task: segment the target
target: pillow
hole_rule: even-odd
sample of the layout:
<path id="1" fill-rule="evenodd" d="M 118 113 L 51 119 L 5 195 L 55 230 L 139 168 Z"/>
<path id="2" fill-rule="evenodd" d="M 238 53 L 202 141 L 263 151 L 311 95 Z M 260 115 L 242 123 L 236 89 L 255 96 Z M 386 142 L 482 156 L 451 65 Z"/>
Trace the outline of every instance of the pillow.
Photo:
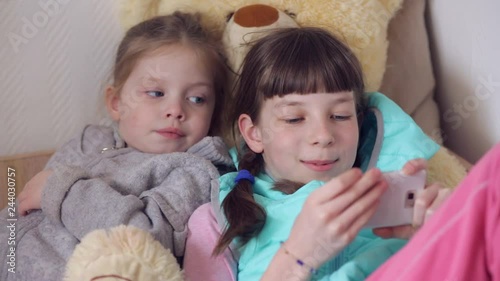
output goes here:
<path id="1" fill-rule="evenodd" d="M 413 117 L 416 122 L 423 130 L 427 134 L 439 143 L 442 143 L 440 132 L 438 107 L 434 99 L 434 89 L 435 83 L 431 60 L 429 44 L 424 15 L 425 11 L 426 1 L 415 1 L 407 0 L 389 24 L 388 35 L 389 46 L 385 73 L 380 91 L 392 99 L 408 113 Z"/>

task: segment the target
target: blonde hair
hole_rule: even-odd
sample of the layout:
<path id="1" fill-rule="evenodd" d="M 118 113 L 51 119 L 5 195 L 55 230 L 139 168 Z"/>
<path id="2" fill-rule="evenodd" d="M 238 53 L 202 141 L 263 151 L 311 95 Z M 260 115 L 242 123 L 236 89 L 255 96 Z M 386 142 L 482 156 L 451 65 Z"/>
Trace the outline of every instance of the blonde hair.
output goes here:
<path id="1" fill-rule="evenodd" d="M 129 76 L 139 60 L 144 56 L 168 45 L 179 44 L 187 45 L 191 47 L 204 59 L 212 66 L 215 94 L 216 101 L 209 134 L 212 135 L 220 134 L 222 130 L 221 122 L 222 116 L 226 102 L 227 82 L 227 68 L 224 55 L 220 43 L 207 32 L 200 23 L 200 19 L 198 15 L 178 12 L 164 16 L 157 16 L 142 22 L 130 28 L 125 35 L 118 47 L 112 74 L 113 86 L 118 95 Z"/>

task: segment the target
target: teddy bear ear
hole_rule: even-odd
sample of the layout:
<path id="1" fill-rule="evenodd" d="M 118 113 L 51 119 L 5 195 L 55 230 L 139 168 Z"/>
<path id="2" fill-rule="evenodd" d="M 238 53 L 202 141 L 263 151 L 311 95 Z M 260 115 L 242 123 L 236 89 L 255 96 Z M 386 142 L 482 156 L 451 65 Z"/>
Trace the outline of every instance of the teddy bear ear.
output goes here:
<path id="1" fill-rule="evenodd" d="M 278 28 L 293 27 L 299 27 L 293 18 L 286 13 L 280 10 L 270 6 L 261 4 L 255 4 L 241 7 L 232 14 L 227 23 L 223 32 L 222 39 L 223 44 L 228 59 L 228 63 L 233 73 L 239 73 L 241 65 L 245 56 L 253 42 L 264 36 L 270 31 Z"/>
<path id="2" fill-rule="evenodd" d="M 184 277 L 180 267 L 172 253 L 159 242 L 153 238 L 151 234 L 141 229 L 131 226 L 122 225 L 109 229 L 102 229 L 93 231 L 86 235 L 75 249 L 66 266 L 65 276 L 64 281 L 72 281 L 109 280 L 110 275 L 121 280 L 148 281 L 158 281 L 162 280 L 177 281 L 183 281 Z"/>

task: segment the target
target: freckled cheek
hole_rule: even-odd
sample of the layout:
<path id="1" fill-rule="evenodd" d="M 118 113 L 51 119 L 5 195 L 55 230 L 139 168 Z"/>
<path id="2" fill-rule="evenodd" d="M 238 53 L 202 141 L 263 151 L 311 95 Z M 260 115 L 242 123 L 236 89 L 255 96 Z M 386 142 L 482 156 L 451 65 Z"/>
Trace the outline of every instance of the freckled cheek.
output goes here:
<path id="1" fill-rule="evenodd" d="M 215 112 L 214 108 L 211 109 L 207 110 L 206 110 L 203 115 L 202 118 L 209 120 L 211 120 L 214 114 L 223 114 L 220 112 Z"/>
<path id="2" fill-rule="evenodd" d="M 303 141 L 306 134 L 307 133 L 301 130 L 292 131 L 283 129 L 283 130 L 277 132 L 276 135 L 277 142 L 278 147 L 281 147 L 289 150 L 292 152 L 296 152 L 296 150 L 300 145 Z"/>
<path id="3" fill-rule="evenodd" d="M 355 130 L 353 134 L 353 140 L 356 144 L 356 147 L 359 142 L 359 129 L 357 125 L 355 128 Z"/>
<path id="4" fill-rule="evenodd" d="M 122 103 L 128 107 L 128 108 L 133 110 L 141 104 L 141 96 L 139 92 L 137 91 L 131 90 L 126 93 L 127 94 L 122 94 Z"/>
<path id="5" fill-rule="evenodd" d="M 292 142 L 284 136 L 280 136 L 276 136 L 276 139 L 281 140 L 283 141 L 278 142 L 276 140 L 270 148 L 273 152 L 272 156 L 273 156 L 275 162 L 279 164 L 280 165 L 285 165 L 289 164 L 290 161 L 286 160 L 292 158 L 293 158 L 299 148 L 300 147 L 296 144 Z"/>
<path id="6" fill-rule="evenodd" d="M 357 124 L 358 123 L 352 123 L 347 126 L 348 127 L 339 128 L 337 131 L 338 135 L 339 134 L 338 138 L 341 138 L 345 140 L 350 143 L 357 143 L 359 138 L 359 130 Z"/>
<path id="7" fill-rule="evenodd" d="M 285 128 L 283 126 L 279 126 L 281 125 L 279 121 L 279 120 L 273 118 L 273 119 L 270 120 L 267 125 L 269 130 L 273 132 L 274 134 L 278 134 L 284 132 Z"/>
<path id="8" fill-rule="evenodd" d="M 128 102 L 126 99 L 130 99 L 131 98 L 127 96 L 120 102 L 119 107 L 119 111 L 122 119 L 127 118 L 136 113 L 138 111 L 137 107 L 138 109 L 137 103 Z"/>
<path id="9" fill-rule="evenodd" d="M 200 124 L 199 126 L 200 130 L 199 131 L 203 133 L 203 136 L 206 136 L 210 130 L 211 124 L 210 119 L 208 122 L 206 118 L 199 123 Z"/>
<path id="10" fill-rule="evenodd" d="M 213 114 L 223 114 L 220 112 L 215 112 L 213 108 L 208 110 L 207 110 L 203 113 L 198 115 L 196 124 L 197 123 L 200 124 L 200 127 L 204 127 L 207 128 L 207 133 L 210 128 L 212 122 L 213 116 Z M 220 123 L 219 126 L 221 125 Z"/>
<path id="11" fill-rule="evenodd" d="M 131 111 L 128 115 L 126 121 L 128 127 L 133 130 L 134 129 L 138 129 L 143 128 L 146 126 L 151 125 L 147 118 L 144 118 L 149 115 L 147 112 L 145 112 Z"/>
<path id="12" fill-rule="evenodd" d="M 357 150 L 359 139 L 359 134 L 356 127 L 356 129 L 352 131 L 351 132 L 351 133 L 347 135 L 346 136 L 346 144 L 347 146 L 346 153 L 350 154 L 347 156 L 354 162 L 355 159 L 357 154 Z"/>
<path id="13" fill-rule="evenodd" d="M 350 143 L 357 143 L 359 140 L 359 134 L 358 130 L 353 128 L 353 129 L 345 136 L 347 140 L 348 139 Z"/>

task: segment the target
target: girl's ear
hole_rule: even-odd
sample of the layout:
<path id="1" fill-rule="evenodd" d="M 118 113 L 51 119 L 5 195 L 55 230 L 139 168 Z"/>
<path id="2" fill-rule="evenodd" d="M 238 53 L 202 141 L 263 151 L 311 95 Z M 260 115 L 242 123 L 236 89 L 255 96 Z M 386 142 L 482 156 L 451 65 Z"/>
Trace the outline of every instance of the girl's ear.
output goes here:
<path id="1" fill-rule="evenodd" d="M 240 132 L 249 148 L 256 153 L 262 153 L 264 149 L 263 144 L 262 134 L 260 128 L 254 124 L 250 116 L 246 114 L 241 114 L 238 120 L 238 125 Z"/>
<path id="2" fill-rule="evenodd" d="M 107 110 L 111 118 L 115 121 L 119 121 L 120 117 L 120 114 L 118 106 L 119 100 L 119 96 L 116 90 L 113 86 L 108 86 L 106 89 L 105 97 Z"/>

